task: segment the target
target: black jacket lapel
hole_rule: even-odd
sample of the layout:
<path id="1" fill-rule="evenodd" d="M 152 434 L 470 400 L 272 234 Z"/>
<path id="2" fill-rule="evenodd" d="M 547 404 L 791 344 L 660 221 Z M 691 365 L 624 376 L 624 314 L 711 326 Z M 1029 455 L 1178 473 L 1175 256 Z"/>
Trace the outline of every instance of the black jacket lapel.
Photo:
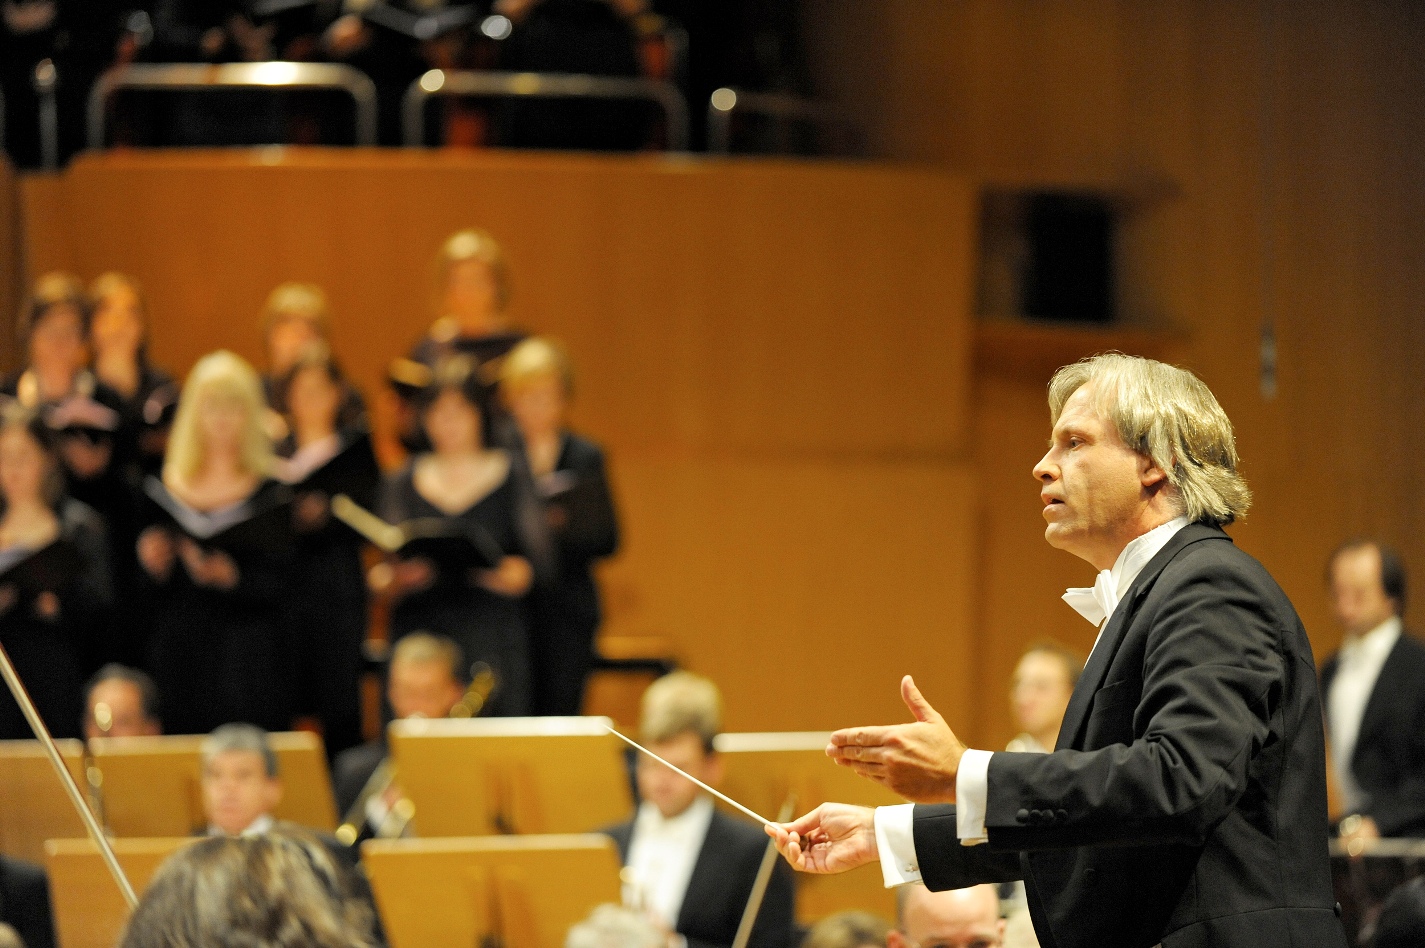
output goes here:
<path id="1" fill-rule="evenodd" d="M 1145 566 L 1136 578 L 1112 615 L 1094 647 L 1089 660 L 1073 692 L 1060 729 L 1056 750 L 1075 747 L 1095 695 L 1102 685 L 1125 632 L 1129 628 L 1144 597 L 1166 565 L 1183 549 L 1197 540 L 1228 537 L 1220 528 L 1196 523 L 1182 527 Z"/>

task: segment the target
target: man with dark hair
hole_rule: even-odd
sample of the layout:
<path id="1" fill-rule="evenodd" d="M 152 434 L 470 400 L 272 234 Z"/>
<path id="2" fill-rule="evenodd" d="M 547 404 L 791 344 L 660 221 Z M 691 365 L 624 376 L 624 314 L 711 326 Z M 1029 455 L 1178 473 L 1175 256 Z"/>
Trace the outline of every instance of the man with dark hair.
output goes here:
<path id="1" fill-rule="evenodd" d="M 1354 845 L 1380 837 L 1409 837 L 1425 835 L 1425 645 L 1403 631 L 1402 620 L 1406 596 L 1405 570 L 1397 553 L 1371 540 L 1351 540 L 1335 550 L 1326 572 L 1336 617 L 1346 636 L 1340 651 L 1325 662 L 1321 674 L 1332 763 L 1349 815 L 1340 822 L 1341 835 Z"/>
<path id="2" fill-rule="evenodd" d="M 161 733 L 156 686 L 151 677 L 141 671 L 114 662 L 101 668 L 88 682 L 85 689 L 86 700 L 83 732 L 86 740 L 101 737 L 155 736 Z"/>

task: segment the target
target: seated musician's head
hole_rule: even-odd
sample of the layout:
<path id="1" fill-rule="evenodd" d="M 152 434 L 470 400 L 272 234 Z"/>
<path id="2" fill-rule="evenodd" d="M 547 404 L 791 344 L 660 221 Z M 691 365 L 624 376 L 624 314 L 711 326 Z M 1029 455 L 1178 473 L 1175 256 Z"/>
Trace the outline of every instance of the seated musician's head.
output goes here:
<path id="1" fill-rule="evenodd" d="M 812 926 L 803 940 L 801 948 L 885 948 L 888 933 L 891 927 L 884 919 L 868 912 L 857 910 L 847 910 L 825 917 Z"/>
<path id="2" fill-rule="evenodd" d="M 388 674 L 388 699 L 395 717 L 401 719 L 416 717 L 435 719 L 447 717 L 452 709 L 464 696 L 465 666 L 460 646 L 449 638 L 425 632 L 415 632 L 401 638 L 392 651 Z"/>
<path id="3" fill-rule="evenodd" d="M 268 370 L 274 377 L 283 375 L 295 365 L 303 351 L 313 344 L 328 339 L 330 318 L 327 297 L 321 287 L 310 283 L 289 282 L 278 285 L 268 296 L 262 315 L 262 325 L 268 359 Z"/>
<path id="4" fill-rule="evenodd" d="M 221 726 L 211 733 L 202 745 L 202 797 L 211 835 L 241 836 L 265 832 L 273 825 L 272 813 L 283 796 L 277 759 L 265 731 L 252 725 L 236 723 Z"/>
<path id="5" fill-rule="evenodd" d="M 987 884 L 960 889 L 932 892 L 919 883 L 897 888 L 897 927 L 887 935 L 887 948 L 999 948 L 1003 941 L 1005 922 L 1001 916 L 1000 903 L 996 886 Z"/>
<path id="6" fill-rule="evenodd" d="M 619 905 L 605 904 L 596 907 L 587 918 L 571 927 L 566 936 L 564 948 L 665 948 L 669 941 L 668 936 L 643 913 Z"/>
<path id="7" fill-rule="evenodd" d="M 112 662 L 101 668 L 86 684 L 86 710 L 83 726 L 84 738 L 153 736 L 161 733 L 156 685 L 145 672 Z"/>
<path id="8" fill-rule="evenodd" d="M 659 679 L 647 689 L 642 700 L 640 727 L 641 741 L 649 750 L 707 784 L 716 785 L 722 778 L 722 762 L 714 748 L 714 739 L 721 729 L 722 701 L 717 685 L 706 678 L 687 672 L 674 672 Z M 640 798 L 654 805 L 666 819 L 684 813 L 697 799 L 701 792 L 697 786 L 646 755 L 638 755 L 636 775 Z"/>
<path id="9" fill-rule="evenodd" d="M 262 945 L 271 948 L 373 948 L 375 942 L 370 904 L 361 896 L 352 870 L 342 864 L 311 834 L 287 826 L 277 831 L 250 838 L 210 838 L 190 844 L 169 857 L 159 869 L 129 921 L 120 945 L 124 948 L 188 948 L 201 945 Z"/>

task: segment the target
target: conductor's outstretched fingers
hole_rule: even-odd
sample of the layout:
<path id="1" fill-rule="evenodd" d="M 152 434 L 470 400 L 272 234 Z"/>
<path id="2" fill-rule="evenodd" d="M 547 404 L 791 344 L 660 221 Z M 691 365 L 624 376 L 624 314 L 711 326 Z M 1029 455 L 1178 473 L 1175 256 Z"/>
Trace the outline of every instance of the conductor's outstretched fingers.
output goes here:
<path id="1" fill-rule="evenodd" d="M 779 851 L 796 870 L 825 874 L 842 872 L 879 859 L 874 828 L 874 809 L 829 803 L 822 805 L 795 821 L 783 824 L 769 824 L 768 831 L 775 841 Z"/>

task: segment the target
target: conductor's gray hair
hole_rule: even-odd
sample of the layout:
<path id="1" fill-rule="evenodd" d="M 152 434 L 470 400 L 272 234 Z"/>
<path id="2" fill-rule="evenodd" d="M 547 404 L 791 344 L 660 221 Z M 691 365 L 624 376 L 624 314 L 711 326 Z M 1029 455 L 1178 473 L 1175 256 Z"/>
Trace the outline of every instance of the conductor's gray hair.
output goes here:
<path id="1" fill-rule="evenodd" d="M 246 752 L 256 754 L 262 758 L 266 774 L 270 778 L 276 778 L 279 774 L 278 758 L 272 748 L 266 731 L 253 725 L 244 723 L 231 723 L 217 727 L 201 744 L 201 758 L 205 772 L 216 755 L 229 752 Z"/>
<path id="2" fill-rule="evenodd" d="M 1231 422 L 1208 387 L 1191 372 L 1153 360 L 1107 352 L 1058 369 L 1050 383 L 1048 397 L 1052 423 L 1056 425 L 1067 401 L 1082 386 L 1093 383 L 1098 410 L 1111 422 L 1126 445 L 1152 461 L 1167 476 L 1180 512 L 1190 520 L 1224 527 L 1245 515 L 1251 503 L 1251 492 L 1237 470 L 1239 461 Z"/>
<path id="3" fill-rule="evenodd" d="M 663 948 L 667 940 L 649 920 L 638 912 L 613 904 L 598 905 L 587 918 L 571 927 L 566 937 L 565 948 Z"/>

